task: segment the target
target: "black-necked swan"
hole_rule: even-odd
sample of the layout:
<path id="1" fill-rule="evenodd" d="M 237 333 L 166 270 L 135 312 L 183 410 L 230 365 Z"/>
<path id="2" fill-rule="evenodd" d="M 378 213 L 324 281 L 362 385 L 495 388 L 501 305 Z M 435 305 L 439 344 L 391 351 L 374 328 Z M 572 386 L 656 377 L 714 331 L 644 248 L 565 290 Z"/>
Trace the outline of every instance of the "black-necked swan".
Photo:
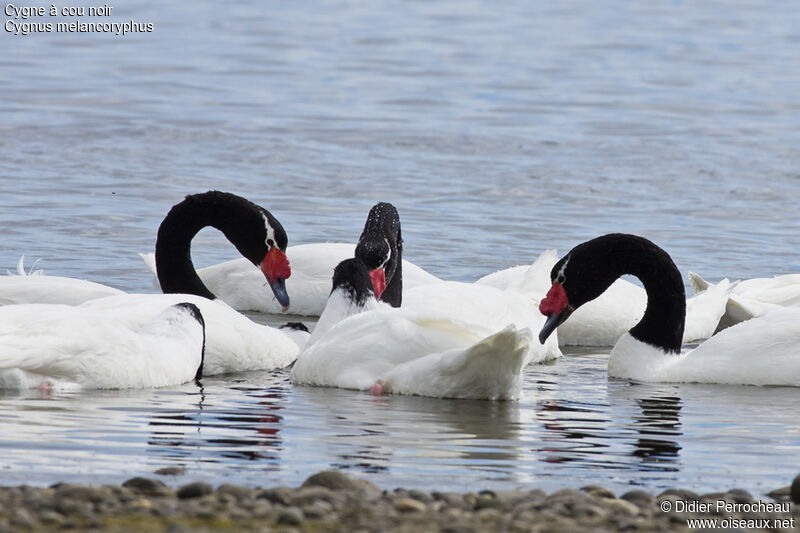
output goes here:
<path id="1" fill-rule="evenodd" d="M 469 324 L 446 316 L 392 307 L 376 299 L 367 267 L 356 257 L 341 262 L 335 269 L 330 297 L 313 336 L 292 369 L 291 378 L 294 383 L 371 391 L 375 393 L 407 394 L 445 398 L 496 399 L 517 399 L 521 393 L 522 371 L 532 338 L 531 330 L 510 325 L 497 333 L 479 324 Z"/>
<path id="2" fill-rule="evenodd" d="M 379 202 L 371 208 L 366 219 L 364 228 L 354 251 L 354 257 L 358 258 L 367 267 L 375 295 L 379 300 L 385 302 L 394 307 L 401 307 L 403 292 L 402 259 L 402 239 L 400 219 L 397 210 L 391 203 Z"/>
<path id="3" fill-rule="evenodd" d="M 286 280 L 286 290 L 292 296 L 289 312 L 296 315 L 319 316 L 325 307 L 331 288 L 331 276 L 336 265 L 345 259 L 356 256 L 361 258 L 372 271 L 376 282 L 386 286 L 380 297 L 395 306 L 400 305 L 404 289 L 439 281 L 439 279 L 414 264 L 402 259 L 402 243 L 399 217 L 393 205 L 386 203 L 377 203 L 370 211 L 357 244 L 343 243 L 318 243 L 289 246 L 286 252 L 292 271 L 291 277 Z M 263 278 L 247 259 L 241 258 L 199 269 L 197 273 L 202 281 L 215 295 L 235 309 L 242 311 L 258 311 L 268 313 L 280 313 L 281 309 L 274 299 L 262 297 Z M 150 272 L 157 273 L 155 257 L 151 254 L 140 254 Z M 381 274 L 385 280 L 380 281 Z"/>
<path id="4" fill-rule="evenodd" d="M 157 277 L 166 294 L 127 294 L 91 300 L 81 305 L 92 309 L 124 310 L 130 321 L 143 323 L 162 309 L 178 300 L 191 302 L 198 306 L 205 317 L 207 337 L 205 375 L 285 367 L 294 361 L 308 337 L 307 332 L 279 329 L 255 323 L 220 300 L 203 284 L 194 269 L 190 255 L 191 240 L 203 227 L 212 226 L 222 231 L 248 261 L 250 270 L 256 271 L 262 279 L 256 290 L 263 299 L 272 299 L 264 287 L 264 276 L 280 306 L 290 304 L 284 281 L 290 276 L 290 265 L 284 253 L 288 237 L 279 222 L 265 209 L 239 196 L 217 191 L 191 195 L 172 207 L 160 226 L 156 244 Z"/>
<path id="5" fill-rule="evenodd" d="M 202 194 L 191 195 L 172 208 L 159 229 L 160 253 L 166 264 L 162 281 L 166 291 L 186 290 L 188 294 L 129 294 L 109 288 L 111 296 L 93 297 L 79 305 L 84 308 L 99 310 L 124 316 L 130 327 L 141 327 L 166 308 L 180 302 L 189 302 L 199 307 L 206 321 L 206 375 L 286 367 L 293 362 L 308 337 L 308 333 L 257 324 L 218 299 L 200 282 L 193 270 L 189 254 L 191 238 L 206 224 L 220 228 L 245 256 L 249 270 L 254 271 L 261 280 L 253 289 L 259 298 L 272 300 L 272 296 L 264 287 L 264 276 L 284 302 L 288 303 L 283 281 L 290 271 L 281 247 L 286 248 L 286 236 L 278 221 L 262 208 L 240 197 L 227 193 L 210 191 Z M 97 283 L 47 276 L 25 276 L 31 280 L 38 278 L 43 282 L 39 287 L 65 286 L 63 281 L 82 289 L 81 294 L 86 295 Z M 20 294 L 26 302 L 36 301 L 43 292 L 39 290 Z M 54 297 L 63 298 L 63 291 L 54 291 L 49 297 L 45 294 L 43 302 L 64 303 Z M 19 276 L 10 276 L 20 288 Z"/>
<path id="6" fill-rule="evenodd" d="M 21 304 L 0 308 L 0 389 L 42 388 L 48 390 L 87 388 L 110 389 L 129 389 L 178 385 L 203 376 L 204 322 L 200 309 L 190 303 L 179 303 L 167 308 L 142 326 L 131 325 L 127 318 L 117 313 L 57 304 Z"/>
<path id="7" fill-rule="evenodd" d="M 217 191 L 209 191 L 205 193 L 189 195 L 182 201 L 172 207 L 161 223 L 158 231 L 155 249 L 155 262 L 158 279 L 163 293 L 177 293 L 194 294 L 211 299 L 217 298 L 202 282 L 193 265 L 190 252 L 192 238 L 202 229 L 209 226 L 219 229 L 237 249 L 245 259 L 257 267 L 266 279 L 278 303 L 284 310 L 290 306 L 290 300 L 284 283 L 291 273 L 290 264 L 285 254 L 288 241 L 286 233 L 276 218 L 266 209 L 242 197 L 229 193 Z M 267 297 L 261 288 L 262 297 Z"/>
<path id="8" fill-rule="evenodd" d="M 597 297 L 619 277 L 628 274 L 638 277 L 647 292 L 647 306 L 642 319 L 616 343 L 609 356 L 608 373 L 610 377 L 652 382 L 687 382 L 800 386 L 800 308 L 786 308 L 771 310 L 761 317 L 742 322 L 711 337 L 692 351 L 681 352 L 686 305 L 683 283 L 678 269 L 665 251 L 645 238 L 626 234 L 609 234 L 578 245 L 554 265 L 551 274 L 552 285 L 539 309 L 549 319 L 538 337 L 543 341 L 579 307 Z"/>
<path id="9" fill-rule="evenodd" d="M 563 323 L 558 327 L 558 341 L 561 346 L 613 346 L 625 332 L 635 325 L 643 315 L 648 300 L 644 289 L 624 279 L 617 279 L 598 297 L 575 311 L 570 320 Z M 549 272 L 559 259 L 555 250 L 545 250 L 532 264 L 513 267 L 490 274 L 479 279 L 476 284 L 487 285 L 527 295 L 536 307 L 551 286 Z M 717 286 L 713 286 L 688 299 L 683 342 L 688 343 L 708 338 L 714 333 L 726 309 L 731 291 L 736 286 L 723 279 Z"/>

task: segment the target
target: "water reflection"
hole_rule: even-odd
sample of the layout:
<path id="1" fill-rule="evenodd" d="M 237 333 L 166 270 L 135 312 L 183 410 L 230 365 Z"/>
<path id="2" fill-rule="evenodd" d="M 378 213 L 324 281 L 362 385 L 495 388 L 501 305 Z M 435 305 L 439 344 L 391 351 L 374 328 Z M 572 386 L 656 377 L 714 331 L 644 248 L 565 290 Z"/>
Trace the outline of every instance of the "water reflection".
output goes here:
<path id="1" fill-rule="evenodd" d="M 201 460 L 211 462 L 222 462 L 229 459 L 245 461 L 262 461 L 275 464 L 280 460 L 280 451 L 283 444 L 280 432 L 283 418 L 279 412 L 283 409 L 288 389 L 285 383 L 267 385 L 263 388 L 247 385 L 241 380 L 233 379 L 228 388 L 245 396 L 245 401 L 225 402 L 219 402 L 229 395 L 215 386 L 208 393 L 203 385 L 196 393 L 183 395 L 167 409 L 154 413 L 149 422 L 152 433 L 148 441 L 153 453 L 173 459 L 185 459 L 189 454 L 202 455 Z"/>

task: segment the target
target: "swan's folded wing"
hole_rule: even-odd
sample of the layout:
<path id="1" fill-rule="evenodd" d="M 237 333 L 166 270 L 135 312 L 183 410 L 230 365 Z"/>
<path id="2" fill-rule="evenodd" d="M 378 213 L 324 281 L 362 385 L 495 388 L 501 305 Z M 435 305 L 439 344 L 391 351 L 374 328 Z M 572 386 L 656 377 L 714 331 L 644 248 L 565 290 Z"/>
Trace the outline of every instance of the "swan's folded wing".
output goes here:
<path id="1" fill-rule="evenodd" d="M 300 355 L 292 370 L 292 378 L 295 383 L 358 389 L 369 389 L 380 376 L 396 366 L 421 357 L 455 348 L 468 347 L 493 332 L 482 326 L 466 324 L 423 314 L 399 312 L 392 309 L 370 311 L 351 316 L 335 325 Z"/>
<path id="2" fill-rule="evenodd" d="M 398 365 L 379 377 L 379 381 L 386 392 L 446 398 L 505 400 L 514 400 L 520 397 L 522 382 L 522 371 L 533 336 L 528 328 L 518 330 L 512 325 L 466 348 L 455 348 L 423 357 Z"/>

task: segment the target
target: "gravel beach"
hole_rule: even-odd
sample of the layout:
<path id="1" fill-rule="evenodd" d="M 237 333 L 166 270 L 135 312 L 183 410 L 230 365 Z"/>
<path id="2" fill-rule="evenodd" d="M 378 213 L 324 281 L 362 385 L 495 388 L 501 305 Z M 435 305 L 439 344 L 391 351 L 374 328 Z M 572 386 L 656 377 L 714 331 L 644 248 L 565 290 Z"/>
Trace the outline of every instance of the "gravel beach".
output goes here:
<path id="1" fill-rule="evenodd" d="M 0 533 L 24 531 L 182 532 L 195 531 L 431 532 L 454 533 L 489 532 L 662 531 L 689 531 L 695 529 L 774 531 L 793 530 L 799 516 L 800 476 L 790 485 L 759 499 L 742 490 L 699 495 L 687 490 L 671 489 L 656 495 L 637 489 L 618 496 L 599 486 L 560 490 L 549 494 L 537 489 L 525 491 L 486 491 L 459 493 L 404 490 L 382 491 L 370 483 L 335 471 L 323 471 L 308 478 L 301 487 L 250 488 L 231 485 L 212 486 L 198 481 L 173 488 L 152 478 L 133 478 L 118 486 L 87 486 L 61 483 L 48 487 L 0 487 Z M 691 523 L 695 519 L 717 520 L 717 522 Z"/>

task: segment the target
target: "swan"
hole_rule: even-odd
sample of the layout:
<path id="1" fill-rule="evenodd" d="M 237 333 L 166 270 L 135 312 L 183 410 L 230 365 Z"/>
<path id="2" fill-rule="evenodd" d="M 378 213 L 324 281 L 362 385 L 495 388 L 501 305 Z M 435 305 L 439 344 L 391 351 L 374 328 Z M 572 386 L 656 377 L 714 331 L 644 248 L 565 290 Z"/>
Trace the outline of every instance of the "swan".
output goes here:
<path id="1" fill-rule="evenodd" d="M 681 352 L 686 305 L 683 283 L 679 271 L 667 253 L 646 238 L 625 234 L 608 234 L 578 245 L 555 264 L 551 272 L 552 286 L 540 305 L 540 312 L 549 318 L 539 335 L 541 343 L 576 310 L 605 291 L 619 276 L 630 274 L 639 278 L 648 294 L 647 306 L 641 320 L 618 340 L 609 356 L 608 373 L 611 377 L 653 382 L 686 382 L 800 386 L 800 308 L 773 308 L 761 316 L 731 327 L 711 337 L 692 351 Z"/>
<path id="2" fill-rule="evenodd" d="M 255 323 L 220 300 L 205 286 L 195 272 L 190 255 L 191 240 L 203 227 L 212 226 L 221 230 L 250 263 L 250 268 L 262 278 L 255 292 L 259 297 L 267 298 L 262 282 L 265 276 L 278 303 L 283 307 L 290 305 L 284 281 L 292 273 L 284 251 L 287 244 L 287 236 L 279 222 L 265 209 L 239 196 L 217 191 L 209 192 L 191 195 L 171 208 L 159 227 L 155 253 L 159 283 L 166 294 L 124 294 L 86 301 L 81 307 L 124 313 L 131 324 L 143 324 L 167 307 L 179 301 L 189 301 L 199 308 L 206 321 L 206 345 L 205 374 L 210 375 L 285 367 L 293 362 L 308 337 L 307 333 L 279 329 Z"/>
<path id="3" fill-rule="evenodd" d="M 399 217 L 396 208 L 388 203 L 379 203 L 371 208 L 358 243 L 315 243 L 290 246 L 285 249 L 293 274 L 286 281 L 286 290 L 291 296 L 292 302 L 289 310 L 293 315 L 310 316 L 319 316 L 326 304 L 331 288 L 331 276 L 336 265 L 343 260 L 355 256 L 359 257 L 369 266 L 376 283 L 381 283 L 380 298 L 394 306 L 400 306 L 403 288 L 438 282 L 438 278 L 412 263 L 402 259 L 402 242 Z M 235 309 L 242 311 L 257 311 L 265 313 L 278 313 L 282 310 L 275 300 L 262 297 L 263 277 L 247 259 L 240 258 L 196 270 L 201 282 L 207 286 L 211 292 Z M 156 260 L 154 254 L 139 254 L 149 271 L 157 276 Z"/>
<path id="4" fill-rule="evenodd" d="M 5 276 L 0 276 L 0 305 L 6 305 L 36 303 L 56 303 L 68 305 L 76 305 L 92 299 L 125 293 L 121 290 L 105 285 L 85 280 L 67 277 L 44 275 L 41 270 L 33 270 L 26 272 L 24 266 L 24 255 L 18 261 L 17 274 L 10 273 Z"/>
<path id="5" fill-rule="evenodd" d="M 182 302 L 189 302 L 197 306 L 204 315 L 206 326 L 206 375 L 286 367 L 293 362 L 308 338 L 308 333 L 291 329 L 278 329 L 255 323 L 215 297 L 195 274 L 190 255 L 190 243 L 195 234 L 207 224 L 219 228 L 245 256 L 250 269 L 261 278 L 254 292 L 261 298 L 268 297 L 262 286 L 265 276 L 281 306 L 289 303 L 284 280 L 290 273 L 290 267 L 283 251 L 286 247 L 287 237 L 279 222 L 264 209 L 241 197 L 228 193 L 210 191 L 202 194 L 190 195 L 170 209 L 159 229 L 155 255 L 168 266 L 159 269 L 159 281 L 167 294 L 131 294 L 116 290 L 106 291 L 109 295 L 84 301 L 80 298 L 62 303 L 78 304 L 82 307 L 123 315 L 129 327 L 140 327 L 170 306 Z M 28 292 L 24 299 L 30 303 L 33 294 Z M 27 276 L 47 280 L 50 276 Z"/>
<path id="6" fill-rule="evenodd" d="M 113 313 L 59 304 L 22 304 L 0 307 L 0 389 L 16 389 L 35 388 L 65 390 L 85 388 L 112 389 L 131 389 L 177 385 L 203 376 L 204 320 L 200 310 L 194 304 L 182 302 L 169 307 L 143 325 L 133 327 L 125 318 Z"/>
<path id="7" fill-rule="evenodd" d="M 285 254 L 288 238 L 282 226 L 272 214 L 262 207 L 234 194 L 217 191 L 203 193 L 186 196 L 184 200 L 173 206 L 159 226 L 155 248 L 155 262 L 159 284 L 164 293 L 177 293 L 194 294 L 216 300 L 215 295 L 205 286 L 195 270 L 190 254 L 191 241 L 201 229 L 211 226 L 220 230 L 245 258 L 259 269 L 266 279 L 281 309 L 285 311 L 291 305 L 284 281 L 291 276 L 290 264 Z M 256 293 L 265 296 L 263 288 L 259 287 Z"/>
<path id="8" fill-rule="evenodd" d="M 788 274 L 769 278 L 755 278 L 738 281 L 727 303 L 725 313 L 720 320 L 718 330 L 724 329 L 738 323 L 763 314 L 768 310 L 777 306 L 784 307 L 800 307 L 800 274 Z M 710 283 L 694 272 L 689 272 L 690 281 L 695 291 L 700 292 L 715 289 L 716 285 Z"/>
<path id="9" fill-rule="evenodd" d="M 376 299 L 368 268 L 356 257 L 340 262 L 334 272 L 330 297 L 311 338 L 292 369 L 291 378 L 294 384 L 325 386 L 371 391 L 375 394 L 391 393 L 447 398 L 496 399 L 516 399 L 520 397 L 522 379 L 521 374 L 531 343 L 531 330 L 510 325 L 497 333 L 481 325 L 465 323 L 445 316 L 393 307 Z"/>
<path id="10" fill-rule="evenodd" d="M 647 301 L 646 290 L 626 280 L 617 279 L 599 297 L 576 310 L 569 321 L 558 326 L 558 341 L 561 346 L 613 346 L 621 336 L 639 320 L 644 312 Z M 549 272 L 559 259 L 556 250 L 546 250 L 530 265 L 516 266 L 487 275 L 477 280 L 476 284 L 487 285 L 528 295 L 536 306 L 550 287 Z M 718 285 L 687 300 L 687 314 L 683 342 L 687 343 L 709 338 L 714 332 L 726 308 L 734 284 L 725 280 Z"/>
<path id="11" fill-rule="evenodd" d="M 204 316 L 206 327 L 206 344 L 204 374 L 208 376 L 255 370 L 266 370 L 286 367 L 294 361 L 309 337 L 308 333 L 258 324 L 220 301 L 189 294 L 124 294 L 87 301 L 79 306 L 81 308 L 121 314 L 130 326 L 139 326 L 149 321 L 164 309 L 178 302 L 185 301 L 196 305 Z"/>

